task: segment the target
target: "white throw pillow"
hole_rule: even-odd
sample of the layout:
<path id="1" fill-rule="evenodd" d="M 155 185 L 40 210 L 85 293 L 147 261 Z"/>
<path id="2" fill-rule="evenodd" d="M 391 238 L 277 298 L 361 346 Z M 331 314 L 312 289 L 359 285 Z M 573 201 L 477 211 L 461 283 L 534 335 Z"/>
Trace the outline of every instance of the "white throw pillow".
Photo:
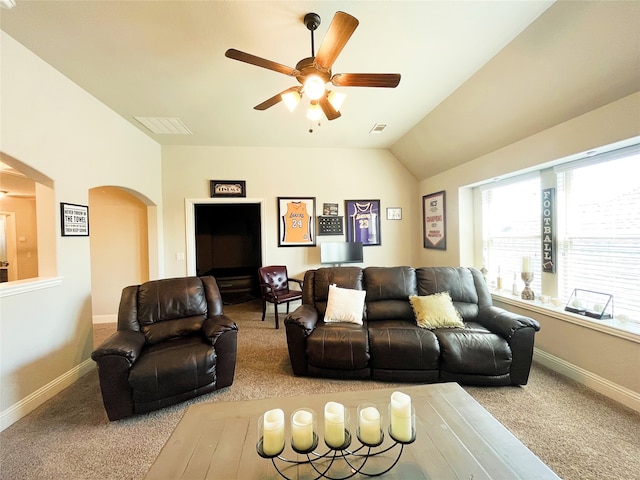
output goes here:
<path id="1" fill-rule="evenodd" d="M 329 288 L 327 307 L 324 318 L 324 322 L 344 322 L 355 323 L 361 325 L 363 324 L 364 301 L 367 292 L 363 290 L 346 289 L 337 287 L 334 283 Z"/>
<path id="2" fill-rule="evenodd" d="M 415 315 L 417 325 L 425 329 L 444 328 L 460 328 L 465 326 L 459 313 L 455 308 L 448 292 L 442 292 L 426 296 L 408 296 Z"/>

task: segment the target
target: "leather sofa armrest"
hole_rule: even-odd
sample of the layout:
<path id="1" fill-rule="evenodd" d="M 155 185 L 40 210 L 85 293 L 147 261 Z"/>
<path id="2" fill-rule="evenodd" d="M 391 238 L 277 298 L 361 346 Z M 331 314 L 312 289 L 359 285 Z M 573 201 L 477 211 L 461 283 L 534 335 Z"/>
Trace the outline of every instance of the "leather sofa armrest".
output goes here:
<path id="1" fill-rule="evenodd" d="M 512 362 L 510 370 L 510 380 L 512 385 L 525 385 L 528 380 L 533 356 L 535 332 L 540 331 L 540 324 L 534 319 L 508 311 L 497 306 L 488 306 L 480 310 L 477 321 L 490 330 L 506 339 L 512 351 Z"/>
<path id="2" fill-rule="evenodd" d="M 237 340 L 238 328 L 237 324 L 224 314 L 209 317 L 203 322 L 202 331 L 207 340 L 215 349 L 217 358 L 216 363 L 216 389 L 218 389 L 229 386 L 233 383 L 235 372 L 237 353 Z"/>
<path id="3" fill-rule="evenodd" d="M 211 345 L 215 345 L 218 339 L 225 333 L 232 331 L 237 332 L 238 328 L 237 324 L 224 314 L 206 318 L 202 326 L 202 333 Z"/>
<path id="4" fill-rule="evenodd" d="M 131 366 L 137 359 L 145 342 L 145 335 L 141 332 L 126 330 L 116 332 L 101 344 L 96 350 L 92 352 L 91 356 L 93 360 L 99 363 L 102 358 L 110 356 L 119 356 L 127 359 Z"/>
<path id="5" fill-rule="evenodd" d="M 510 340 L 518 330 L 525 328 L 532 328 L 536 331 L 540 331 L 540 326 L 538 322 L 532 318 L 511 312 L 499 307 L 493 306 L 489 306 L 479 310 L 478 322 L 493 332 L 508 340 Z"/>
<path id="6" fill-rule="evenodd" d="M 308 360 L 306 352 L 306 345 L 307 337 L 312 333 L 316 326 L 318 319 L 318 312 L 312 305 L 306 304 L 302 304 L 286 317 L 284 321 L 285 325 L 288 349 L 290 361 L 294 375 L 300 376 L 304 376 L 308 374 Z"/>
<path id="7" fill-rule="evenodd" d="M 293 327 L 297 326 L 303 330 L 305 338 L 315 329 L 318 319 L 318 312 L 314 306 L 304 304 L 297 307 L 294 311 L 287 315 L 284 322 L 287 327 L 290 325 Z"/>

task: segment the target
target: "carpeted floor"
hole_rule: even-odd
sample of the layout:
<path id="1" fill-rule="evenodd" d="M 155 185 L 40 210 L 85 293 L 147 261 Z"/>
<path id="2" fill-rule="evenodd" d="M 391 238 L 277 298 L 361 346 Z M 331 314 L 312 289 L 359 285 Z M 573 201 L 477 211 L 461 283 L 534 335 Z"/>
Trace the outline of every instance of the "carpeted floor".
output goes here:
<path id="1" fill-rule="evenodd" d="M 292 375 L 288 359 L 284 329 L 275 330 L 272 311 L 265 322 L 260 321 L 260 302 L 225 306 L 225 312 L 239 324 L 239 348 L 235 381 L 231 387 L 157 412 L 109 423 L 102 405 L 96 370 L 90 373 L 24 418 L 0 433 L 0 479 L 5 480 L 142 479 L 187 407 L 199 402 L 219 402 L 387 387 L 394 385 L 368 381 L 351 381 L 299 378 Z M 467 391 L 561 477 L 565 479 L 640 479 L 640 415 L 539 365 L 534 364 L 529 383 L 526 387 L 466 387 Z M 115 325 L 98 325 L 95 329 L 96 343 L 100 342 L 115 329 Z"/>

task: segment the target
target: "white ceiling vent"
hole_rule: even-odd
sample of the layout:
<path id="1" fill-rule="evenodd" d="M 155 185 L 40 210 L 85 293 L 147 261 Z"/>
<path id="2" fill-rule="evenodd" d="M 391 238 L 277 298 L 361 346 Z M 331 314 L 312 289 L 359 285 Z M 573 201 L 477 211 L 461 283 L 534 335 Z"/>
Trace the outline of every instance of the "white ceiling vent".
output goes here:
<path id="1" fill-rule="evenodd" d="M 387 126 L 387 124 L 376 123 L 370 131 L 369 133 L 372 134 L 377 134 L 382 133 L 382 132 Z"/>
<path id="2" fill-rule="evenodd" d="M 166 134 L 187 135 L 191 135 L 192 133 L 178 117 L 143 117 L 135 116 L 134 118 L 154 134 Z"/>

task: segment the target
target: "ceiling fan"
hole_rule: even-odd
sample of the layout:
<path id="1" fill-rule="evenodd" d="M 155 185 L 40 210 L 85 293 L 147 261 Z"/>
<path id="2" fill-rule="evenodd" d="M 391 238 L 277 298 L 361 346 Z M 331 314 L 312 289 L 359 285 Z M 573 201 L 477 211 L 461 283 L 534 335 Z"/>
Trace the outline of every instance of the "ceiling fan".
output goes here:
<path id="1" fill-rule="evenodd" d="M 329 121 L 340 117 L 339 108 L 345 95 L 326 89 L 326 83 L 341 87 L 372 87 L 395 88 L 400 82 L 401 74 L 367 73 L 353 73 L 333 74 L 331 68 L 359 23 L 356 18 L 339 10 L 334 17 L 316 55 L 314 51 L 314 32 L 322 21 L 317 13 L 309 13 L 305 15 L 304 22 L 311 35 L 311 56 L 301 60 L 293 68 L 234 49 L 228 49 L 225 54 L 226 57 L 294 77 L 301 85 L 288 88 L 254 107 L 257 110 L 266 110 L 283 100 L 291 111 L 295 108 L 303 93 L 310 99 L 310 108 L 306 116 L 312 120 L 319 120 L 323 112 Z"/>

